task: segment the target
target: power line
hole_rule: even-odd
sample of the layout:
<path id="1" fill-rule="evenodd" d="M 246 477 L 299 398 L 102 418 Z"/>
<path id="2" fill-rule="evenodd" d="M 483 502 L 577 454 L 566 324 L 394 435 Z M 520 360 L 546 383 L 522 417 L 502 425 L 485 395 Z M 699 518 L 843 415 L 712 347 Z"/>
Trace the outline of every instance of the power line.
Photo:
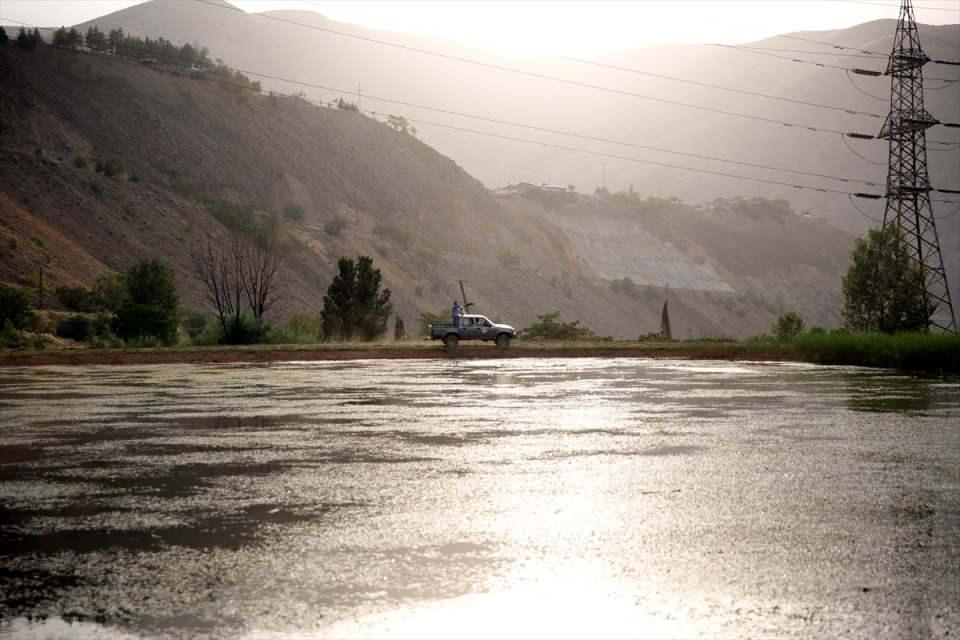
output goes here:
<path id="1" fill-rule="evenodd" d="M 883 186 L 878 183 L 855 178 L 847 178 L 809 171 L 791 169 L 769 165 L 670 149 L 640 144 L 614 139 L 499 119 L 387 98 L 364 93 L 364 98 L 376 101 L 394 104 L 493 123 L 536 131 L 633 148 L 749 167 L 826 179 L 847 183 L 858 183 L 870 186 Z M 353 91 L 342 89 L 250 71 L 245 69 L 235 69 L 242 73 L 262 78 L 275 80 L 306 87 L 324 90 L 345 96 L 354 95 Z"/>
<path id="2" fill-rule="evenodd" d="M 761 47 L 750 45 L 736 45 L 738 48 L 753 51 L 764 51 L 782 53 L 786 53 L 810 55 L 818 55 L 836 57 L 845 57 L 860 58 L 876 60 L 880 56 L 863 54 L 839 53 L 831 51 L 815 51 L 804 49 L 791 49 L 768 47 Z"/>
<path id="3" fill-rule="evenodd" d="M 747 167 L 819 178 L 845 183 L 856 183 L 868 186 L 881 187 L 881 183 L 855 178 L 839 177 L 834 175 L 757 163 L 645 145 L 614 139 L 488 117 L 368 94 L 363 94 L 367 99 L 461 117 L 541 132 L 639 149 Z M 284 82 L 293 85 L 322 90 L 349 97 L 356 94 L 353 90 L 342 89 L 240 68 L 233 69 L 249 76 Z M 158 57 L 169 58 L 182 63 L 182 58 L 153 53 Z M 122 47 L 127 50 L 138 48 Z"/>
<path id="4" fill-rule="evenodd" d="M 869 5 L 885 7 L 893 9 L 898 9 L 900 5 L 868 0 L 831 0 L 835 2 L 844 2 L 850 4 Z M 953 12 L 956 10 L 943 7 L 919 6 L 914 5 L 914 9 L 918 9 L 932 11 L 949 11 Z"/>
<path id="5" fill-rule="evenodd" d="M 782 34 L 774 37 L 776 37 L 832 47 L 831 48 L 848 51 L 857 51 L 863 54 L 888 58 L 890 54 L 856 47 L 841 45 L 824 41 L 793 35 Z"/>
<path id="6" fill-rule="evenodd" d="M 884 118 L 884 115 L 854 110 L 844 107 L 813 102 L 735 88 L 659 74 L 621 66 L 598 62 L 590 60 L 566 56 L 557 56 L 558 58 L 583 64 L 667 80 L 747 95 L 797 104 L 818 108 L 840 111 L 853 115 L 863 115 L 875 118 Z"/>
<path id="7" fill-rule="evenodd" d="M 872 160 L 862 155 L 853 148 L 848 141 L 846 136 L 842 136 L 841 139 L 849 151 L 856 156 L 862 160 L 871 164 L 881 166 L 886 166 L 888 162 L 881 162 Z"/>
<path id="8" fill-rule="evenodd" d="M 411 122 L 480 135 L 609 158 L 698 173 L 790 187 L 796 189 L 850 195 L 858 197 L 882 197 L 872 194 L 857 193 L 798 184 L 782 181 L 691 167 L 600 152 L 574 147 L 515 137 L 418 119 L 406 118 Z M 492 122 L 523 127 L 553 133 L 642 148 L 655 149 L 628 143 L 516 123 L 466 114 L 419 105 L 390 100 L 392 102 L 416 108 L 422 108 L 450 114 L 476 118 Z M 770 170 L 787 172 L 826 178 L 843 182 L 856 182 L 872 186 L 881 186 L 875 183 L 856 179 L 839 178 L 822 174 L 789 170 L 771 166 L 730 160 L 667 150 L 656 149 L 664 152 L 690 155 L 703 159 L 728 162 Z M 236 69 L 239 72 L 322 89 L 351 96 L 353 91 L 345 91 L 299 81 Z M 203 80 L 237 88 L 262 93 L 259 88 L 211 78 L 198 78 Z M 109 57 L 118 62 L 139 66 L 139 64 L 117 58 Z M 857 134 L 856 138 L 875 139 L 866 134 Z M 362 111 L 367 114 L 377 115 L 372 111 Z M 368 95 L 372 99 L 387 100 Z M 182 64 L 184 60 L 173 58 Z M 316 100 L 306 100 L 316 104 Z M 157 57 L 173 57 L 160 55 Z M 948 200 L 941 202 L 954 202 Z"/>
<path id="9" fill-rule="evenodd" d="M 862 210 L 856 203 L 853 195 L 848 195 L 848 199 L 852 207 L 863 217 L 875 223 L 875 224 L 882 225 L 882 220 L 880 220 L 871 216 Z"/>
<path id="10" fill-rule="evenodd" d="M 862 94 L 875 100 L 881 101 L 887 103 L 889 102 L 889 97 L 884 97 L 876 96 L 864 90 L 857 85 L 851 74 L 848 70 L 845 74 L 848 80 L 848 81 L 853 87 L 855 89 Z"/>
<path id="11" fill-rule="evenodd" d="M 886 75 L 885 72 L 837 65 L 802 59 L 794 57 L 780 55 L 767 51 L 759 50 L 739 45 L 729 45 L 717 43 L 712 43 L 707 46 L 718 47 L 771 57 L 788 61 L 795 63 L 811 65 L 821 68 L 847 71 L 869 76 L 878 77 Z M 930 77 L 925 79 L 946 83 L 946 86 L 950 86 L 960 81 L 960 78 L 944 78 Z M 935 90 L 944 87 L 938 87 L 934 88 L 928 87 L 928 89 Z"/>
<path id="12" fill-rule="evenodd" d="M 799 190 L 804 190 L 845 195 L 854 193 L 835 189 L 798 184 L 784 181 L 674 164 L 597 151 L 570 146 L 479 130 L 415 118 L 406 118 L 408 122 L 474 134 L 499 139 L 557 149 L 590 155 L 626 161 L 701 174 L 789 187 Z M 255 87 L 213 78 L 197 77 L 196 79 L 250 91 L 260 94 L 261 90 Z M 142 68 L 139 63 L 111 56 L 102 56 L 112 61 Z M 323 106 L 323 102 L 288 94 L 281 94 L 287 97 L 303 99 L 311 103 Z M 376 115 L 373 111 L 356 109 L 360 113 Z"/>
<path id="13" fill-rule="evenodd" d="M 843 134 L 844 132 L 830 129 L 737 112 L 656 97 L 549 75 L 466 58 L 359 35 L 264 14 L 252 14 L 258 17 L 345 37 L 436 57 L 452 60 L 485 68 L 598 91 L 676 106 L 758 121 L 784 126 L 802 128 L 816 132 Z M 241 9 L 229 5 L 217 4 L 209 0 L 194 0 L 218 8 L 244 13 Z"/>
<path id="14" fill-rule="evenodd" d="M 864 134 L 851 134 L 847 132 L 821 127 L 816 127 L 775 119 L 729 111 L 658 98 L 611 88 L 598 86 L 536 73 L 495 65 L 407 46 L 358 35 L 345 33 L 323 27 L 263 14 L 254 14 L 255 16 L 303 27 L 385 45 L 456 60 L 464 62 L 506 71 L 579 86 L 596 89 L 608 92 L 680 106 L 765 122 L 769 124 L 777 124 L 787 127 L 803 128 L 811 132 L 841 135 L 849 135 L 862 139 L 875 139 L 875 137 Z M 194 0 L 218 8 L 234 11 L 246 14 L 243 10 L 230 5 L 213 3 L 209 0 Z M 883 117 L 878 114 L 873 114 L 843 109 L 851 113 L 858 113 L 878 118 Z M 620 70 L 638 73 L 648 73 L 619 67 L 612 67 Z M 256 72 L 240 70 L 244 72 L 263 77 L 270 77 Z M 604 66 L 610 66 L 588 61 L 570 58 L 577 61 Z M 930 141 L 930 144 L 955 144 L 946 142 Z M 729 45 L 712 45 L 731 48 L 739 48 Z M 14 20 L 11 21 L 30 26 L 36 26 Z M 337 90 L 315 85 L 319 88 L 335 91 Z M 300 83 L 300 81 L 287 80 L 287 82 Z M 51 28 L 43 28 L 49 31 L 56 31 Z M 763 94 L 756 94 L 766 97 L 774 97 Z M 664 75 L 663 78 L 674 79 Z M 153 51 L 151 55 L 157 55 Z M 826 107 L 828 105 L 816 105 Z M 839 107 L 827 107 L 839 109 Z M 280 78 L 275 79 L 285 80 Z"/>
<path id="15" fill-rule="evenodd" d="M 785 38 L 800 41 L 827 46 L 829 46 L 835 49 L 857 51 L 863 54 L 885 58 L 889 58 L 889 54 L 853 47 L 843 46 L 828 42 L 790 35 L 780 35 L 775 37 Z M 931 59 L 928 61 L 937 64 L 960 66 L 960 61 L 955 61 L 939 59 Z M 829 55 L 827 52 L 822 53 L 809 51 L 810 54 Z M 773 49 L 766 49 L 756 48 L 762 50 L 775 50 Z M 842 54 L 832 54 L 836 56 Z"/>

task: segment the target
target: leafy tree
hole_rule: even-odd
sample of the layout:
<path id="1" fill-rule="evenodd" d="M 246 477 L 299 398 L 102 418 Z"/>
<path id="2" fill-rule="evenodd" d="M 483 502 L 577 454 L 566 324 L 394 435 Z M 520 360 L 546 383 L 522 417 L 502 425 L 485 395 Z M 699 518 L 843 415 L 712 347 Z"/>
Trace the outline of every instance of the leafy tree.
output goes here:
<path id="1" fill-rule="evenodd" d="M 357 112 L 359 111 L 358 105 L 347 101 L 343 100 L 343 98 L 339 98 L 336 103 L 337 108 L 341 110 Z"/>
<path id="2" fill-rule="evenodd" d="M 15 329 L 22 329 L 29 325 L 33 318 L 33 313 L 31 309 L 31 294 L 24 289 L 17 287 L 0 286 L 0 326 L 9 321 Z"/>
<path id="3" fill-rule="evenodd" d="M 126 340 L 154 337 L 168 344 L 175 340 L 179 321 L 179 295 L 176 288 L 175 276 L 171 267 L 159 259 L 154 258 L 140 261 L 132 266 L 126 273 L 124 279 L 126 286 L 126 299 L 115 317 L 115 330 L 118 336 Z"/>
<path id="4" fill-rule="evenodd" d="M 359 256 L 356 262 L 349 258 L 341 258 L 338 262 L 338 273 L 333 279 L 324 298 L 324 306 L 321 314 L 325 336 L 348 340 L 356 336 L 363 340 L 370 341 L 383 336 L 386 332 L 388 319 L 394 308 L 390 301 L 391 293 L 389 289 L 380 290 L 382 275 L 379 269 L 373 268 L 373 260 L 368 256 Z"/>
<path id="5" fill-rule="evenodd" d="M 82 312 L 91 312 L 95 310 L 96 306 L 96 302 L 92 292 L 82 287 L 74 287 L 62 286 L 57 288 L 55 293 L 57 298 L 68 310 Z"/>
<path id="6" fill-rule="evenodd" d="M 871 229 L 865 238 L 858 239 L 851 254 L 852 264 L 841 282 L 844 301 L 843 314 L 847 328 L 856 331 L 877 331 L 888 333 L 911 331 L 926 331 L 933 309 L 926 299 L 923 268 L 909 255 L 909 250 L 900 230 L 892 224 L 883 229 Z"/>
<path id="7" fill-rule="evenodd" d="M 55 334 L 59 337 L 74 340 L 80 342 L 85 342 L 94 335 L 93 325 L 90 319 L 84 316 L 78 315 L 74 315 L 60 320 L 57 324 L 55 330 Z"/>
<path id="8" fill-rule="evenodd" d="M 62 26 L 54 32 L 52 43 L 53 45 L 59 47 L 67 47 L 67 31 L 65 27 Z"/>
<path id="9" fill-rule="evenodd" d="M 96 26 L 91 26 L 86 33 L 86 43 L 89 48 L 96 51 L 106 51 L 108 48 L 107 36 Z"/>
<path id="10" fill-rule="evenodd" d="M 791 311 L 780 315 L 774 323 L 771 330 L 775 338 L 779 341 L 788 341 L 796 337 L 802 333 L 804 329 L 804 321 L 800 315 Z"/>
<path id="11" fill-rule="evenodd" d="M 17 349 L 25 346 L 26 340 L 22 334 L 13 324 L 8 318 L 2 322 L 2 329 L 0 329 L 0 347 L 10 349 Z"/>
<path id="12" fill-rule="evenodd" d="M 36 48 L 36 42 L 24 27 L 20 27 L 16 41 L 17 46 L 24 50 L 31 51 Z"/>
<path id="13" fill-rule="evenodd" d="M 91 290 L 91 294 L 94 302 L 97 307 L 108 310 L 114 313 L 118 312 L 126 300 L 127 296 L 127 290 L 123 275 L 112 271 L 108 271 L 101 274 L 96 280 Z"/>
<path id="14" fill-rule="evenodd" d="M 77 49 L 84 46 L 84 36 L 74 28 L 70 28 L 62 38 L 61 45 L 71 49 Z"/>
<path id="15" fill-rule="evenodd" d="M 116 53 L 119 48 L 123 43 L 125 35 L 121 27 L 110 31 L 107 38 L 108 46 L 110 51 Z"/>
<path id="16" fill-rule="evenodd" d="M 567 322 L 558 322 L 560 313 L 559 311 L 537 316 L 539 321 L 523 330 L 522 335 L 525 339 L 534 338 L 540 338 L 556 340 L 579 340 L 594 338 L 594 332 L 586 327 L 580 326 L 579 321 Z"/>

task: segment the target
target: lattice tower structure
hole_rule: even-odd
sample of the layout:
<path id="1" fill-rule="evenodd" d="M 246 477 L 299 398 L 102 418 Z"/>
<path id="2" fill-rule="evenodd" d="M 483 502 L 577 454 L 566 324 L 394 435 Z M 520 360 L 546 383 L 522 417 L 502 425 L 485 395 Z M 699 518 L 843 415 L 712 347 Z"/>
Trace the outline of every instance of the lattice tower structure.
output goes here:
<path id="1" fill-rule="evenodd" d="M 957 334 L 957 326 L 930 198 L 931 187 L 928 174 L 926 139 L 926 130 L 940 123 L 924 108 L 923 67 L 930 59 L 922 49 L 911 0 L 902 0 L 895 37 L 886 72 L 891 78 L 890 110 L 878 137 L 889 140 L 888 174 L 886 188 L 886 206 L 882 225 L 896 225 L 908 246 L 910 255 L 924 271 L 924 297 L 931 312 L 927 328 Z"/>

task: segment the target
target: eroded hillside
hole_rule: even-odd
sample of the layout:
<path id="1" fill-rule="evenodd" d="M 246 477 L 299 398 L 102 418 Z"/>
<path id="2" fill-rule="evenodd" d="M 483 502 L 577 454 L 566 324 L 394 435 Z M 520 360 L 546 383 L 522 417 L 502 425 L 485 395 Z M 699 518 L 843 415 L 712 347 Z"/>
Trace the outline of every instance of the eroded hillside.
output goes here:
<path id="1" fill-rule="evenodd" d="M 372 254 L 394 296 L 398 312 L 410 326 L 420 312 L 444 310 L 458 293 L 457 279 L 466 281 L 471 298 L 487 314 L 523 327 L 541 314 L 559 309 L 564 319 L 578 319 L 601 334 L 628 337 L 657 330 L 662 300 L 669 295 L 675 331 L 679 336 L 744 335 L 765 331 L 780 309 L 800 308 L 812 324 L 836 325 L 840 271 L 851 239 L 826 225 L 784 211 L 756 227 L 772 229 L 759 235 L 747 230 L 743 212 L 699 217 L 663 206 L 650 213 L 582 197 L 574 212 L 523 198 L 496 198 L 455 163 L 410 135 L 353 111 L 319 107 L 301 99 L 263 95 L 108 57 L 44 48 L 28 54 L 11 46 L 0 51 L 2 150 L 0 154 L 0 205 L 6 242 L 0 265 L 0 280 L 29 285 L 37 259 L 44 260 L 51 286 L 91 281 L 101 267 L 122 270 L 138 258 L 159 255 L 174 263 L 187 307 L 205 308 L 203 292 L 192 272 L 190 247 L 207 234 L 223 234 L 222 222 L 200 201 L 228 202 L 282 219 L 288 238 L 282 276 L 285 294 L 274 320 L 304 309 L 318 312 L 338 256 Z M 654 272 L 669 259 L 703 276 L 698 280 L 642 280 L 634 267 L 642 263 Z M 626 277 L 651 286 L 638 296 L 612 290 L 609 280 Z M 821 260 L 807 259 L 808 250 L 793 251 L 798 242 L 822 252 Z M 618 237 L 617 243 L 589 248 L 589 238 Z M 118 168 L 111 175 L 95 167 L 112 159 Z M 302 219 L 283 215 L 292 208 L 303 211 Z M 35 239 L 47 248 L 38 259 Z M 798 294 L 807 287 L 818 295 Z"/>

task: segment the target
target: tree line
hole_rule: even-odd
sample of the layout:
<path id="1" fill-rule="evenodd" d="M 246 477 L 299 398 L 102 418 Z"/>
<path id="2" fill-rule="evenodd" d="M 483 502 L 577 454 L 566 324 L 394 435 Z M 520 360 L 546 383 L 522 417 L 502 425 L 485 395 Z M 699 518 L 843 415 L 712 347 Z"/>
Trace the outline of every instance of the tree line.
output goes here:
<path id="1" fill-rule="evenodd" d="M 135 57 L 153 57 L 186 65 L 197 65 L 208 66 L 213 64 L 209 50 L 197 43 L 178 46 L 163 37 L 155 38 L 133 36 L 125 33 L 122 28 L 112 29 L 106 34 L 96 26 L 91 26 L 84 35 L 76 29 L 61 27 L 54 32 L 52 45 L 72 49 L 88 48 L 93 51 Z"/>

